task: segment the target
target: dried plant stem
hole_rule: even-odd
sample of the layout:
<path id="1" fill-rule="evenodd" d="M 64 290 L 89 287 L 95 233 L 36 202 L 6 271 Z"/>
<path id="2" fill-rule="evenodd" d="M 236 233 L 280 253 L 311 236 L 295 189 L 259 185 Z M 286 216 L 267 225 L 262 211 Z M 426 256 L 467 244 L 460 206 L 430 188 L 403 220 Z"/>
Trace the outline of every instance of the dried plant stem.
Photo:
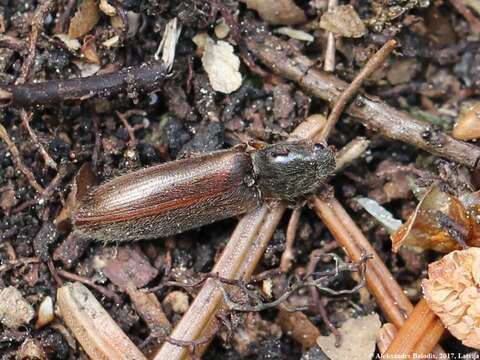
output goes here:
<path id="1" fill-rule="evenodd" d="M 450 2 L 461 15 L 468 21 L 474 32 L 479 33 L 480 31 L 480 21 L 468 8 L 463 0 L 450 0 Z"/>
<path id="2" fill-rule="evenodd" d="M 294 209 L 289 220 L 288 227 L 287 225 L 286 240 L 285 249 L 281 257 L 280 266 L 280 270 L 283 272 L 287 272 L 290 268 L 292 264 L 292 260 L 294 259 L 293 249 L 295 237 L 298 228 L 301 212 L 301 208 L 299 207 Z"/>
<path id="3" fill-rule="evenodd" d="M 435 128 L 431 124 L 416 119 L 405 113 L 398 111 L 381 101 L 367 96 L 357 95 L 356 99 L 346 108 L 347 112 L 367 127 L 377 131 L 388 138 L 405 142 L 425 150 L 433 154 L 447 158 L 471 168 L 475 168 L 480 158 L 480 147 L 456 140 Z M 256 26 L 252 26 L 252 30 L 246 40 L 249 50 L 276 74 L 295 81 L 307 91 L 315 96 L 325 100 L 332 104 L 337 101 L 342 92 L 347 86 L 345 82 L 332 75 L 313 69 L 314 62 L 302 54 L 292 45 L 273 36 L 260 32 Z"/>
<path id="4" fill-rule="evenodd" d="M 238 224 L 220 258 L 211 272 L 227 279 L 239 279 L 248 281 L 251 277 L 286 208 L 282 203 L 274 206 L 267 204 L 244 216 Z M 218 321 L 215 315 L 219 313 L 224 307 L 223 300 L 224 300 L 221 288 L 214 279 L 210 278 L 205 283 L 181 321 L 176 326 L 170 337 L 183 342 L 193 342 L 199 339 L 210 339 L 212 334 L 218 329 Z M 318 134 L 324 124 L 323 119 L 316 116 L 311 116 L 300 125 L 291 135 L 296 137 L 313 138 Z M 174 360 L 184 359 L 188 353 L 188 349 L 166 341 L 161 348 L 155 355 L 154 360 L 161 360 L 165 359 Z M 203 352 L 209 343 L 198 346 L 196 355 Z"/>
<path id="5" fill-rule="evenodd" d="M 128 67 L 114 73 L 98 75 L 88 77 L 63 80 L 54 80 L 38 83 L 29 83 L 18 85 L 5 85 L 2 89 L 6 94 L 11 93 L 8 97 L 2 96 L 3 102 L 8 102 L 12 105 L 28 107 L 41 104 L 54 104 L 62 101 L 75 99 L 81 100 L 95 96 L 110 96 L 121 92 L 126 91 L 134 95 L 138 92 L 145 92 L 157 90 L 163 82 L 167 74 L 164 63 L 159 62 L 155 62 L 150 64 L 146 64 L 136 67 Z"/>
<path id="6" fill-rule="evenodd" d="M 423 354 L 429 354 L 434 348 L 440 339 L 444 331 L 444 328 L 437 316 L 431 311 L 425 299 L 422 299 L 410 314 L 406 321 L 397 333 L 384 355 L 385 358 L 393 358 L 397 355 L 404 355 L 409 356 Z"/>
<path id="7" fill-rule="evenodd" d="M 14 143 L 9 136 L 5 128 L 0 124 L 0 138 L 6 143 L 10 153 L 11 153 L 13 162 L 15 166 L 20 172 L 24 174 L 28 181 L 31 186 L 39 193 L 43 193 L 44 189 L 36 180 L 34 175 L 23 163 L 18 149 Z"/>
<path id="8" fill-rule="evenodd" d="M 31 30 L 28 49 L 28 54 L 22 65 L 20 77 L 16 80 L 16 84 L 22 84 L 29 80 L 35 59 L 36 55 L 36 46 L 40 29 L 42 27 L 44 19 L 46 15 L 54 3 L 54 0 L 45 0 L 39 4 L 36 10 L 32 20 Z"/>
<path id="9" fill-rule="evenodd" d="M 114 292 L 110 290 L 105 287 L 98 285 L 92 280 L 88 278 L 60 269 L 56 269 L 56 273 L 60 276 L 69 280 L 74 281 L 85 284 L 91 287 L 100 293 L 104 296 L 114 301 L 115 303 L 120 304 L 124 301 Z"/>
<path id="10" fill-rule="evenodd" d="M 335 69 L 335 61 L 336 43 L 334 34 L 332 32 L 328 32 L 324 66 L 324 71 L 329 72 L 333 72 Z M 328 0 L 328 11 L 332 11 L 338 4 L 338 0 Z"/>
<path id="11" fill-rule="evenodd" d="M 356 159 L 360 157 L 368 148 L 371 142 L 367 139 L 362 137 L 358 137 L 351 141 L 337 152 L 336 157 L 336 165 L 335 172 L 337 173 L 341 171 L 352 163 Z"/>
<path id="12" fill-rule="evenodd" d="M 357 226 L 347 213 L 339 202 L 335 199 L 323 200 L 318 197 L 314 197 L 313 202 L 314 210 L 328 228 L 338 242 L 345 250 L 349 256 L 354 261 L 360 261 L 362 256 L 369 255 L 373 257 L 367 262 L 366 277 L 367 285 L 370 291 L 375 297 L 379 305 L 386 316 L 395 326 L 400 327 L 405 320 L 405 316 L 414 309 L 412 305 L 381 259 Z"/>
<path id="13" fill-rule="evenodd" d="M 57 302 L 62 317 L 65 323 L 74 335 L 90 358 L 96 360 L 147 360 L 144 356 L 127 336 L 123 332 L 102 306 L 88 289 L 80 283 L 76 282 L 65 286 L 59 289 L 57 293 Z"/>
<path id="14" fill-rule="evenodd" d="M 48 153 L 40 142 L 37 136 L 30 126 L 30 122 L 32 117 L 32 112 L 28 112 L 24 109 L 21 109 L 20 113 L 22 124 L 27 131 L 35 146 L 38 150 L 43 158 L 46 165 L 56 170 L 58 166 Z"/>
<path id="15" fill-rule="evenodd" d="M 381 66 L 387 57 L 394 49 L 397 45 L 397 41 L 392 39 L 386 42 L 368 61 L 354 79 L 341 94 L 335 102 L 331 112 L 327 119 L 327 125 L 322 129 L 321 136 L 326 139 L 340 117 L 344 109 L 351 100 L 356 94 L 362 85 L 365 79 L 366 79 L 376 70 Z"/>
<path id="16" fill-rule="evenodd" d="M 355 223 L 348 214 L 340 203 L 335 199 L 324 200 L 316 196 L 312 200 L 314 210 L 349 256 L 354 261 L 358 261 L 367 254 L 373 257 L 367 262 L 365 276 L 368 289 L 376 299 L 379 306 L 389 321 L 400 329 L 405 322 L 407 315 L 411 313 L 414 308 L 400 286 L 395 280 L 393 276 Z M 419 349 L 424 349 L 428 351 L 436 345 L 435 338 L 437 342 L 440 337 L 433 336 L 429 341 L 419 339 L 417 345 Z M 425 315 L 436 317 L 430 309 L 425 309 Z M 436 352 L 442 352 L 441 348 L 437 347 Z M 425 346 L 424 341 L 428 341 Z M 435 326 L 439 325 L 435 322 Z"/>

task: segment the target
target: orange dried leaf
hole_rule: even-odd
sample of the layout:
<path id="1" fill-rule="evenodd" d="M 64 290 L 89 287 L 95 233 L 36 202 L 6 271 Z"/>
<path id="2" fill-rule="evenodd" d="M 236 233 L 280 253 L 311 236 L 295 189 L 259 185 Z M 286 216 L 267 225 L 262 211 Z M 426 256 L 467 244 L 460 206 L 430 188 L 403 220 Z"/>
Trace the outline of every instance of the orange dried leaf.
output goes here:
<path id="1" fill-rule="evenodd" d="M 428 279 L 423 280 L 422 285 L 425 298 L 429 306 L 441 320 L 447 329 L 465 345 L 475 348 L 480 350 L 480 248 L 473 247 L 465 250 L 454 251 L 441 259 L 429 265 Z"/>
<path id="2" fill-rule="evenodd" d="M 391 235 L 392 245 L 395 252 L 403 245 L 417 246 L 423 249 L 431 249 L 440 252 L 447 253 L 451 251 L 460 249 L 459 236 L 469 245 L 474 246 L 480 245 L 480 239 L 476 234 L 480 235 L 480 226 L 477 222 L 477 218 L 480 213 L 480 201 L 478 193 L 473 193 L 461 199 L 440 190 L 439 186 L 434 186 L 426 193 L 418 205 L 415 211 L 410 217 L 405 224 L 400 227 L 396 232 Z"/>
<path id="3" fill-rule="evenodd" d="M 83 36 L 93 29 L 99 20 L 101 14 L 96 0 L 83 0 L 79 7 L 77 11 L 71 20 L 68 32 L 69 37 L 74 38 L 78 38 Z"/>

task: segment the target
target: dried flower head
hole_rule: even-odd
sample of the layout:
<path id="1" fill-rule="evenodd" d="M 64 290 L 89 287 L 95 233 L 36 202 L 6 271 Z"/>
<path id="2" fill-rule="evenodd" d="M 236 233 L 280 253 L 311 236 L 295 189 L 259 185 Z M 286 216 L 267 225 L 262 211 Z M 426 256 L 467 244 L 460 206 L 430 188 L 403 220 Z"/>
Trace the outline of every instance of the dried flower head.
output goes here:
<path id="1" fill-rule="evenodd" d="M 422 285 L 425 298 L 429 306 L 439 317 L 447 329 L 465 345 L 475 348 L 480 350 L 480 248 L 473 247 L 466 250 L 460 250 L 452 252 L 441 259 L 429 265 L 429 279 L 423 280 Z"/>

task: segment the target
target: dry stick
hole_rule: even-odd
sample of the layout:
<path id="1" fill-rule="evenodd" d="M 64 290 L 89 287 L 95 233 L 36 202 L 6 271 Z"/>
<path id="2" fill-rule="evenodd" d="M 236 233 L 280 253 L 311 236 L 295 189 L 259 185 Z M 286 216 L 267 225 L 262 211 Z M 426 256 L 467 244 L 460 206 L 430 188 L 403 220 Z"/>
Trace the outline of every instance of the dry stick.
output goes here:
<path id="1" fill-rule="evenodd" d="M 66 25 L 75 6 L 76 2 L 76 0 L 68 0 L 67 4 L 65 5 L 62 13 L 58 16 L 54 31 L 56 34 L 65 33 L 66 31 Z"/>
<path id="2" fill-rule="evenodd" d="M 465 4 L 466 2 L 463 0 L 450 0 L 450 2 L 461 15 L 468 21 L 474 32 L 479 33 L 480 33 L 480 21 L 468 8 Z"/>
<path id="3" fill-rule="evenodd" d="M 141 352 L 116 323 L 91 292 L 79 282 L 75 282 L 66 285 L 58 289 L 57 294 L 57 302 L 60 315 L 67 326 L 82 346 L 83 350 L 87 353 L 90 359 L 95 360 L 147 360 Z"/>
<path id="4" fill-rule="evenodd" d="M 75 99 L 80 100 L 88 98 L 97 95 L 106 97 L 126 91 L 130 94 L 135 94 L 138 92 L 145 92 L 157 90 L 163 82 L 167 75 L 167 72 L 163 63 L 159 62 L 155 62 L 150 64 L 146 64 L 136 67 L 128 67 L 112 74 L 95 75 L 88 77 L 63 80 L 54 80 L 38 83 L 30 83 L 19 85 L 5 85 L 2 90 L 4 95 L 0 98 L 3 102 L 8 102 L 12 105 L 28 107 L 44 104 L 53 104 L 67 100 Z"/>
<path id="5" fill-rule="evenodd" d="M 457 162 L 471 168 L 475 168 L 480 158 L 480 148 L 476 146 L 454 139 L 426 122 L 418 120 L 405 113 L 396 110 L 378 99 L 372 99 L 371 97 L 358 95 L 354 101 L 347 107 L 346 112 L 351 115 L 367 127 L 375 130 L 388 138 L 405 142 L 425 150 L 433 154 L 441 156 Z M 314 62 L 302 54 L 295 47 L 277 37 L 260 33 L 256 27 L 246 39 L 246 43 L 252 53 L 258 57 L 264 64 L 277 74 L 297 82 L 307 91 L 313 95 L 332 103 L 336 101 L 347 86 L 345 82 L 332 75 L 313 69 Z"/>
<path id="6" fill-rule="evenodd" d="M 62 277 L 72 281 L 76 281 L 82 283 L 91 287 L 100 293 L 107 298 L 111 299 L 117 304 L 122 304 L 123 302 L 119 295 L 103 286 L 98 285 L 92 280 L 74 273 L 69 272 L 61 269 L 56 269 L 56 273 Z"/>
<path id="7" fill-rule="evenodd" d="M 0 124 L 0 137 L 7 145 L 8 149 L 12 156 L 12 159 L 16 168 L 25 175 L 30 185 L 39 193 L 43 193 L 44 189 L 36 180 L 34 175 L 22 162 L 20 154 L 16 146 L 9 136 L 5 128 Z"/>
<path id="8" fill-rule="evenodd" d="M 397 41 L 392 39 L 386 42 L 369 60 L 353 80 L 337 99 L 327 120 L 326 126 L 323 128 L 320 136 L 326 139 L 342 114 L 345 107 L 348 103 L 356 94 L 362 85 L 365 79 L 366 79 L 381 66 L 387 57 L 394 49 L 397 45 Z"/>
<path id="9" fill-rule="evenodd" d="M 285 205 L 281 204 L 273 206 L 266 204 L 243 217 L 238 224 L 220 258 L 211 272 L 216 273 L 223 278 L 249 280 L 258 263 L 263 255 L 265 249 L 283 214 L 286 209 Z M 181 321 L 177 325 L 170 337 L 176 340 L 191 342 L 201 338 L 210 339 L 212 334 L 218 327 L 215 315 L 224 307 L 222 293 L 215 280 L 210 278 L 205 283 Z M 153 360 L 175 360 L 184 359 L 189 352 L 186 348 L 166 342 L 155 356 Z M 292 134 L 296 137 L 312 138 L 318 135 L 324 122 L 317 122 L 317 117 L 311 117 L 302 123 Z M 202 345 L 197 351 L 197 355 L 205 350 L 207 345 Z"/>
<path id="10" fill-rule="evenodd" d="M 16 79 L 16 84 L 22 84 L 26 82 L 30 77 L 36 55 L 36 45 L 38 38 L 39 31 L 43 24 L 44 19 L 54 2 L 53 0 L 45 0 L 38 6 L 33 17 L 32 22 L 32 28 L 29 41 L 28 54 L 22 65 L 21 74 L 17 80 Z"/>
<path id="11" fill-rule="evenodd" d="M 430 309 L 425 299 L 421 299 L 407 320 L 397 333 L 386 351 L 383 355 L 386 358 L 398 358 L 398 355 L 404 355 L 411 357 L 415 354 L 429 354 L 442 336 L 444 329 L 437 317 Z"/>
<path id="12" fill-rule="evenodd" d="M 400 287 L 396 282 L 384 281 L 393 277 L 374 251 L 373 271 L 378 276 L 366 272 L 367 285 L 376 298 L 383 311 L 398 328 L 402 325 L 403 317 L 397 310 L 402 310 L 397 308 L 398 295 L 402 298 L 404 310 L 411 312 L 412 306 Z M 408 354 L 410 350 L 405 346 L 407 342 L 413 349 L 416 344 L 426 353 L 430 353 L 439 341 L 444 329 L 440 321 L 432 311 L 422 302 L 414 309 L 413 324 L 421 320 L 434 327 L 437 331 L 429 337 L 428 342 L 423 339 L 423 332 L 418 331 L 409 336 L 408 329 L 402 332 L 403 326 L 395 338 L 394 343 L 399 344 L 390 354 Z M 323 140 L 327 137 L 349 101 L 360 88 L 364 80 L 381 65 L 396 46 L 396 41 L 390 39 L 367 63 L 353 81 L 344 91 L 337 100 L 327 121 L 326 125 L 322 130 L 320 135 Z M 337 221 L 342 222 L 339 215 L 343 215 L 343 223 L 350 222 L 351 226 L 345 228 L 350 230 L 353 240 L 357 239 L 361 248 L 359 260 L 355 258 L 353 253 L 348 255 L 355 261 L 359 261 L 364 253 L 363 245 L 368 245 L 367 250 L 373 250 L 368 241 L 350 218 L 338 202 Z M 333 222 L 327 223 L 322 216 L 333 215 L 333 207 L 326 201 L 315 196 L 314 201 L 316 212 L 334 235 L 336 219 L 333 217 Z M 341 244 L 346 247 L 341 241 L 336 237 Z M 377 291 L 383 289 L 387 292 Z M 347 235 L 346 240 L 350 240 Z"/>
<path id="13" fill-rule="evenodd" d="M 335 61 L 336 43 L 334 34 L 332 32 L 328 32 L 327 43 L 326 47 L 324 67 L 324 71 L 329 72 L 333 72 L 335 69 Z M 338 4 L 338 0 L 328 0 L 328 11 L 332 11 Z"/>
<path id="14" fill-rule="evenodd" d="M 296 232 L 298 228 L 301 212 L 301 208 L 297 206 L 293 211 L 289 220 L 288 227 L 287 225 L 286 240 L 285 249 L 281 257 L 280 266 L 280 270 L 283 272 L 288 272 L 292 264 L 292 260 L 294 259 L 293 248 Z"/>
<path id="15" fill-rule="evenodd" d="M 398 328 L 402 328 L 407 314 L 412 313 L 413 307 L 409 300 L 390 272 L 364 235 L 339 202 L 335 199 L 325 200 L 314 196 L 313 201 L 314 210 L 330 231 L 338 242 L 353 261 L 359 261 L 365 253 L 373 256 L 368 262 L 365 275 L 368 289 L 376 299 L 379 306 L 389 321 Z M 428 341 L 417 337 L 416 346 L 426 353 L 431 351 L 439 339 L 440 333 L 443 332 L 443 326 L 438 318 L 428 309 L 429 315 L 435 318 L 430 324 L 435 330 L 435 334 Z M 440 353 L 443 351 L 437 345 L 435 352 Z"/>
<path id="16" fill-rule="evenodd" d="M 37 136 L 30 126 L 30 121 L 32 117 L 33 113 L 29 111 L 28 112 L 24 109 L 21 109 L 20 114 L 21 120 L 23 125 L 27 131 L 35 146 L 38 150 L 43 158 L 46 165 L 53 169 L 57 170 L 57 164 L 51 157 L 39 141 Z"/>
<path id="17" fill-rule="evenodd" d="M 336 163 L 335 174 L 340 172 L 349 165 L 356 159 L 360 157 L 368 148 L 370 144 L 369 140 L 363 137 L 359 137 L 352 140 L 346 145 L 339 150 L 336 155 L 336 159 L 337 159 Z"/>

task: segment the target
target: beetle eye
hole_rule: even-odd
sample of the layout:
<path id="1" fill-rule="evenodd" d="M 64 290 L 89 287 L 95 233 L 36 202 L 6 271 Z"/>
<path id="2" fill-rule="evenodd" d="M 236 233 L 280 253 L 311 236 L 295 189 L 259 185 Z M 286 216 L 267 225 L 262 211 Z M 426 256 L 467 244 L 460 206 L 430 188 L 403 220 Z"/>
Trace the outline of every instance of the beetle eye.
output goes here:
<path id="1" fill-rule="evenodd" d="M 315 143 L 314 145 L 314 149 L 317 151 L 325 149 L 325 144 L 321 143 Z"/>

